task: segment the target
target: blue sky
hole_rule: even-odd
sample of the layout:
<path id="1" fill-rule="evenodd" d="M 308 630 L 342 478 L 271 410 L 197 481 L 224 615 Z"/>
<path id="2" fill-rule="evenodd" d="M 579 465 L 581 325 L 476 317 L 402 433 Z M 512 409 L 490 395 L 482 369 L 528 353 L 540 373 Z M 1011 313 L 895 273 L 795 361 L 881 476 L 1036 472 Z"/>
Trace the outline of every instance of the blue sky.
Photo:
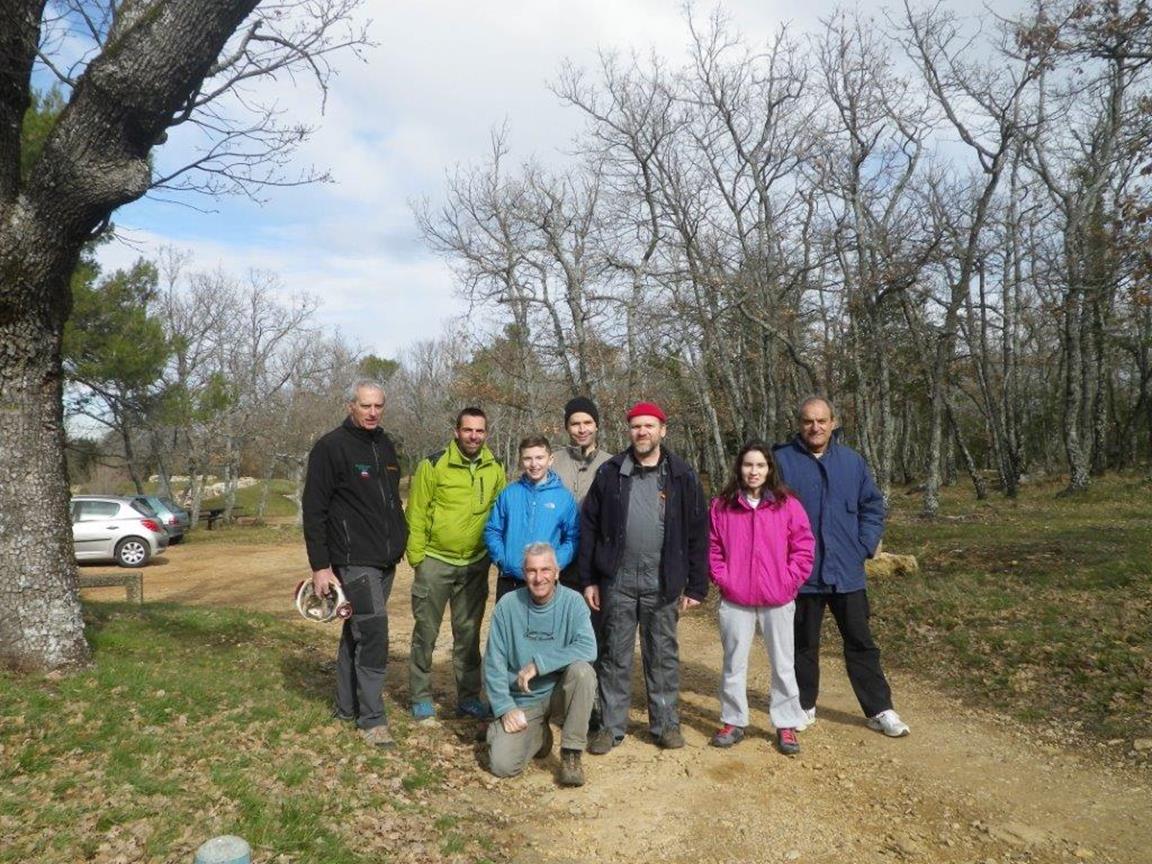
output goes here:
<path id="1" fill-rule="evenodd" d="M 446 170 L 484 157 L 493 127 L 507 121 L 516 161 L 534 154 L 546 162 L 557 158 L 580 124 L 579 116 L 561 107 L 546 87 L 566 58 L 582 66 L 594 63 L 597 49 L 647 52 L 651 47 L 676 64 L 684 57 L 688 36 L 681 4 L 672 0 L 582 0 L 576 3 L 547 0 L 493 0 L 478 4 L 433 0 L 405 3 L 366 0 L 362 8 L 377 46 L 366 51 L 363 63 L 349 55 L 339 60 L 323 117 L 318 92 L 308 86 L 286 87 L 275 96 L 294 120 L 320 127 L 297 157 L 297 164 L 331 170 L 334 184 L 268 190 L 263 206 L 242 198 L 188 201 L 212 212 L 146 199 L 123 208 L 113 217 L 124 240 L 105 246 L 101 257 L 106 268 L 122 266 L 167 244 L 191 252 L 196 270 L 222 269 L 242 277 L 251 267 L 277 273 L 286 293 L 305 291 L 321 298 L 320 319 L 378 355 L 395 356 L 410 343 L 440 335 L 446 322 L 463 311 L 447 264 L 423 249 L 410 208 L 412 199 L 441 200 Z M 830 0 L 735 0 L 724 5 L 735 27 L 752 43 L 764 41 L 786 20 L 796 33 L 811 30 L 838 5 Z M 161 167 L 178 162 L 183 142 L 177 136 L 155 154 Z M 695 14 L 705 16 L 712 6 L 699 6 Z"/>

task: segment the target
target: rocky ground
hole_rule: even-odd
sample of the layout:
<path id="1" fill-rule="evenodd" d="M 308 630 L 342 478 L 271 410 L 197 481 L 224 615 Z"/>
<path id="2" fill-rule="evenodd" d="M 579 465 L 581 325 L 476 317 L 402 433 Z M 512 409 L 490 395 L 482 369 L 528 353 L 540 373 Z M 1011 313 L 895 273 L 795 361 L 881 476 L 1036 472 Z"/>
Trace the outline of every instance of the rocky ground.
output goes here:
<path id="1" fill-rule="evenodd" d="M 717 691 L 721 654 L 713 615 L 706 609 L 689 614 L 681 621 L 682 709 L 687 748 L 671 752 L 659 751 L 644 732 L 642 682 L 635 696 L 632 728 L 626 742 L 605 757 L 584 756 L 589 784 L 576 791 L 555 786 L 556 755 L 536 763 L 519 779 L 498 782 L 484 774 L 475 726 L 454 720 L 426 733 L 444 738 L 444 750 L 456 753 L 454 769 L 470 776 L 460 794 L 479 796 L 507 825 L 516 862 L 656 861 L 665 862 L 972 862 L 1109 862 L 1135 864 L 1152 861 L 1152 776 L 1107 760 L 1097 746 L 1057 745 L 1025 728 L 971 710 L 941 695 L 929 682 L 907 674 L 892 675 L 897 708 L 913 730 L 908 738 L 892 740 L 866 729 L 835 654 L 827 655 L 817 724 L 801 735 L 802 755 L 789 759 L 775 752 L 764 704 L 769 680 L 765 658 L 754 656 L 749 685 L 755 711 L 748 739 L 726 752 L 706 745 L 718 721 Z M 193 544 L 174 547 L 145 570 L 145 600 L 253 608 L 299 622 L 290 609 L 290 591 L 305 572 L 302 549 L 295 540 L 281 545 Z M 393 595 L 391 693 L 401 706 L 406 702 L 404 666 L 410 634 L 408 595 L 411 571 L 402 566 Z M 436 652 L 442 677 L 449 668 L 447 627 Z M 101 599 L 121 599 L 120 589 L 93 589 L 85 595 Z M 452 705 L 449 681 L 440 678 L 445 704 Z"/>

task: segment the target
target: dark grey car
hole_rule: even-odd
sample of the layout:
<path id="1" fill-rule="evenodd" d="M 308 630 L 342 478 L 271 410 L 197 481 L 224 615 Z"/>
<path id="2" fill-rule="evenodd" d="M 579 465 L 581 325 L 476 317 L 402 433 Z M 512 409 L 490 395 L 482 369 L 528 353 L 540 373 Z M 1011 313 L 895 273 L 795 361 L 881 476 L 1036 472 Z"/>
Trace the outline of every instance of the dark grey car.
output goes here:
<path id="1" fill-rule="evenodd" d="M 172 544 L 180 543 L 190 526 L 190 513 L 168 498 L 151 495 L 133 497 L 136 499 L 145 501 L 160 519 L 166 530 Z"/>

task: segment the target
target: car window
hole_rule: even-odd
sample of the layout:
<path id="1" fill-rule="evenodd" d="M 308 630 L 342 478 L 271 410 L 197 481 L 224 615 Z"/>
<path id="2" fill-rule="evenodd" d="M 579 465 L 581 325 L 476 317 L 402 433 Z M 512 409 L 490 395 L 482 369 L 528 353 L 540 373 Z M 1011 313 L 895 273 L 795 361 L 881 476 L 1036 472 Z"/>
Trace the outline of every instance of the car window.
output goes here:
<path id="1" fill-rule="evenodd" d="M 80 506 L 79 502 L 70 502 L 70 509 L 71 519 L 73 523 L 79 521 L 80 513 Z"/>
<path id="2" fill-rule="evenodd" d="M 78 501 L 79 515 L 76 521 L 90 521 L 115 517 L 119 512 L 120 506 L 118 502 L 112 501 Z"/>
<path id="3" fill-rule="evenodd" d="M 157 514 L 150 504 L 143 498 L 132 498 L 129 503 L 132 508 L 143 515 L 149 517 L 155 517 Z"/>

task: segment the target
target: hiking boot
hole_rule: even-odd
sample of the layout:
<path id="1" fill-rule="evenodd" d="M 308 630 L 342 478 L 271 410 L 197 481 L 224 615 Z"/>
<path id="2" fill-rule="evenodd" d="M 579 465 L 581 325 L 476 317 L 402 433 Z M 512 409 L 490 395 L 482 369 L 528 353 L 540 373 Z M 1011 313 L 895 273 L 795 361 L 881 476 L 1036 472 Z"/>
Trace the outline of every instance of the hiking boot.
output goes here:
<path id="1" fill-rule="evenodd" d="M 724 724 L 712 737 L 709 742 L 711 746 L 722 748 L 730 748 L 744 739 L 745 733 L 743 728 L 729 724 Z"/>
<path id="2" fill-rule="evenodd" d="M 870 729 L 881 732 L 889 737 L 906 737 L 910 732 L 908 725 L 902 721 L 898 714 L 893 709 L 889 709 L 867 719 L 867 724 Z"/>
<path id="3" fill-rule="evenodd" d="M 584 786 L 585 778 L 581 762 L 581 751 L 576 749 L 562 748 L 561 753 L 561 768 L 559 776 L 559 782 L 561 786 L 574 787 Z"/>
<path id="4" fill-rule="evenodd" d="M 436 716 L 435 707 L 431 701 L 420 701 L 412 703 L 411 714 L 414 720 L 421 725 L 431 727 L 439 726 Z"/>
<path id="5" fill-rule="evenodd" d="M 806 719 L 803 723 L 796 726 L 795 729 L 797 732 L 806 730 L 807 729 L 816 723 L 816 709 L 814 705 L 812 708 L 806 709 L 801 709 L 804 714 Z"/>
<path id="6" fill-rule="evenodd" d="M 541 746 L 534 756 L 537 759 L 542 759 L 547 757 L 551 753 L 554 741 L 550 724 L 545 722 L 543 728 L 543 740 Z"/>
<path id="7" fill-rule="evenodd" d="M 777 747 L 780 752 L 785 755 L 797 755 L 800 751 L 800 746 L 796 734 L 796 730 L 791 728 L 783 728 L 777 730 Z"/>
<path id="8" fill-rule="evenodd" d="M 353 721 L 357 718 L 354 713 L 345 713 L 338 708 L 334 708 L 331 714 L 331 718 L 341 722 L 349 722 Z"/>
<path id="9" fill-rule="evenodd" d="M 490 704 L 480 699 L 473 697 L 461 700 L 456 709 L 457 716 L 462 717 L 467 717 L 479 720 L 485 720 L 493 718 Z"/>
<path id="10" fill-rule="evenodd" d="M 623 740 L 623 736 L 616 737 L 608 727 L 602 727 L 589 738 L 586 749 L 590 754 L 597 755 L 603 755 L 608 753 Z"/>
<path id="11" fill-rule="evenodd" d="M 395 746 L 395 742 L 386 723 L 377 726 L 360 730 L 361 738 L 368 744 L 375 747 L 387 748 L 391 748 Z"/>
<path id="12" fill-rule="evenodd" d="M 664 749 L 679 749 L 685 747 L 685 741 L 681 732 L 679 725 L 666 727 L 657 738 L 657 745 Z"/>

